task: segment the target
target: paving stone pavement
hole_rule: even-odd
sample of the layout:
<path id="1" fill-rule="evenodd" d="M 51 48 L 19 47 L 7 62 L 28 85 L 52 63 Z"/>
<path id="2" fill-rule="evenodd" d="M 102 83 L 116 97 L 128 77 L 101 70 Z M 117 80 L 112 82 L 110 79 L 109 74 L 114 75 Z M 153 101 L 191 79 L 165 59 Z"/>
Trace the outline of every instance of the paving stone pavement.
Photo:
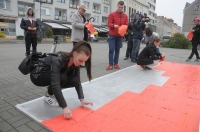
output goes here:
<path id="1" fill-rule="evenodd" d="M 25 76 L 20 73 L 17 67 L 20 63 L 24 57 L 25 48 L 25 44 L 0 44 L 0 104 L 0 132 L 46 132 L 51 131 L 46 128 L 30 118 L 16 109 L 15 106 L 17 104 L 26 102 L 40 97 L 44 95 L 46 91 L 46 87 L 38 87 L 33 85 L 30 80 L 28 75 Z M 93 78 L 96 78 L 116 71 L 117 70 L 106 71 L 105 69 L 108 63 L 108 45 L 105 43 L 91 43 L 93 51 L 92 60 L 92 70 Z M 166 48 L 159 49 L 166 54 L 166 61 L 182 63 L 186 63 L 185 61 L 191 52 L 191 50 L 174 49 Z M 122 69 L 135 64 L 129 61 L 131 60 L 123 60 L 126 50 L 126 43 L 124 43 L 120 53 L 119 64 Z M 52 45 L 48 44 L 38 44 L 38 51 L 40 51 L 48 53 L 50 50 Z M 88 81 L 87 78 L 85 69 L 83 68 L 81 71 L 81 81 L 83 82 Z M 60 44 L 63 49 L 69 51 L 73 48 L 71 43 L 66 44 Z M 193 57 L 193 61 L 187 63 L 187 64 L 200 65 L 200 62 L 194 62 L 195 57 Z M 146 45 L 142 44 L 141 49 Z"/>

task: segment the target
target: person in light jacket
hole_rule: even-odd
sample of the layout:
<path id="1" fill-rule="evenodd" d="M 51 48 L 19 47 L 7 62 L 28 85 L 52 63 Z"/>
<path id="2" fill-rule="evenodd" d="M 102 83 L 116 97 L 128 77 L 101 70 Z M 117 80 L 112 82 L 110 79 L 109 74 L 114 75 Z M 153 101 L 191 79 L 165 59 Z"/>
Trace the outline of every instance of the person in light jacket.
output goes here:
<path id="1" fill-rule="evenodd" d="M 86 27 L 86 26 L 88 23 L 88 22 L 85 17 L 86 7 L 85 5 L 80 5 L 77 12 L 73 13 L 72 16 L 72 31 L 71 40 L 73 43 L 74 46 L 77 42 L 82 41 L 83 41 L 83 40 L 87 42 L 88 36 L 88 31 Z"/>

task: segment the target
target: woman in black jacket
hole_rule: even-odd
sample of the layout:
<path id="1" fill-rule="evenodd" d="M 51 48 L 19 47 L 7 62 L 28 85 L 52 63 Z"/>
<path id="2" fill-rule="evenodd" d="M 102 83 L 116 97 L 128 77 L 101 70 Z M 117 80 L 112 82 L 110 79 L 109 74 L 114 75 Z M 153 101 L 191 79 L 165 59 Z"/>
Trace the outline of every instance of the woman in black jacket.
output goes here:
<path id="1" fill-rule="evenodd" d="M 163 55 L 159 52 L 156 52 L 156 49 L 159 47 L 160 43 L 160 39 L 157 37 L 155 37 L 153 43 L 154 44 L 149 44 L 140 52 L 137 63 L 139 66 L 140 64 L 142 68 L 146 70 L 150 70 L 151 68 L 146 65 L 152 64 L 154 63 L 154 59 L 155 60 L 163 59 L 161 58 L 165 56 Z"/>
<path id="2" fill-rule="evenodd" d="M 49 56 L 44 58 L 43 63 L 44 67 L 42 71 L 41 68 L 43 67 L 37 66 L 31 71 L 31 75 L 30 76 L 33 83 L 38 86 L 48 86 L 48 90 L 46 95 L 44 99 L 47 103 L 53 106 L 58 106 L 58 105 L 63 108 L 64 112 L 64 117 L 67 118 L 72 118 L 72 114 L 70 110 L 67 106 L 67 104 L 64 98 L 61 90 L 64 88 L 75 87 L 79 99 L 82 105 L 83 106 L 88 105 L 92 105 L 92 103 L 87 101 L 84 101 L 84 96 L 80 79 L 80 68 L 79 68 L 82 63 L 85 63 L 88 77 L 90 81 L 92 79 L 91 72 L 91 56 L 92 50 L 90 44 L 86 42 L 82 41 L 76 44 L 70 53 L 64 52 L 58 52 L 58 56 L 52 55 Z M 38 74 L 37 70 L 41 72 Z"/>
<path id="3" fill-rule="evenodd" d="M 38 24 L 36 20 L 35 21 L 34 16 L 33 9 L 30 7 L 29 6 L 26 17 L 22 18 L 20 26 L 23 30 L 24 29 L 25 38 L 26 50 L 26 55 L 29 55 L 30 53 L 31 43 L 32 45 L 32 49 L 33 51 L 37 51 L 37 34 Z"/>

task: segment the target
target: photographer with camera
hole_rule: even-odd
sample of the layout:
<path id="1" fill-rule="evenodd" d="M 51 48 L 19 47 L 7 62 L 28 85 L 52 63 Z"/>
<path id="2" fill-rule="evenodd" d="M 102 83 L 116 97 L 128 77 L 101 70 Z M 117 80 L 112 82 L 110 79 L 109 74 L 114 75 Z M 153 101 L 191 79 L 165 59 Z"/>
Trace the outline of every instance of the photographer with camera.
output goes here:
<path id="1" fill-rule="evenodd" d="M 143 39 L 143 33 L 146 27 L 145 22 L 147 22 L 150 20 L 145 16 L 143 16 L 137 12 L 138 13 L 133 14 L 132 16 L 132 20 L 131 25 L 132 23 L 133 39 L 133 46 L 132 51 L 131 62 L 136 63 L 137 63 L 138 56 L 140 47 L 141 40 Z"/>

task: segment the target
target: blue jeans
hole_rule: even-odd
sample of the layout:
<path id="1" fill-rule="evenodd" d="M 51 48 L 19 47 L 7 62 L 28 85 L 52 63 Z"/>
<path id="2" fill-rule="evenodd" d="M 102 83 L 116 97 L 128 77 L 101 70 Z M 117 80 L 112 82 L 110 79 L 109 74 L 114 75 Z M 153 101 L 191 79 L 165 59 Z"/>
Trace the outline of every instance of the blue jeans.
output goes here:
<path id="1" fill-rule="evenodd" d="M 114 66 L 112 65 L 118 64 L 120 49 L 122 47 L 122 43 L 123 39 L 121 36 L 117 36 L 109 35 L 108 43 L 109 45 L 109 65 Z"/>
<path id="2" fill-rule="evenodd" d="M 132 53 L 131 60 L 133 61 L 137 61 L 138 56 L 140 47 L 140 42 L 142 41 L 138 39 L 133 39 L 133 44 Z"/>

